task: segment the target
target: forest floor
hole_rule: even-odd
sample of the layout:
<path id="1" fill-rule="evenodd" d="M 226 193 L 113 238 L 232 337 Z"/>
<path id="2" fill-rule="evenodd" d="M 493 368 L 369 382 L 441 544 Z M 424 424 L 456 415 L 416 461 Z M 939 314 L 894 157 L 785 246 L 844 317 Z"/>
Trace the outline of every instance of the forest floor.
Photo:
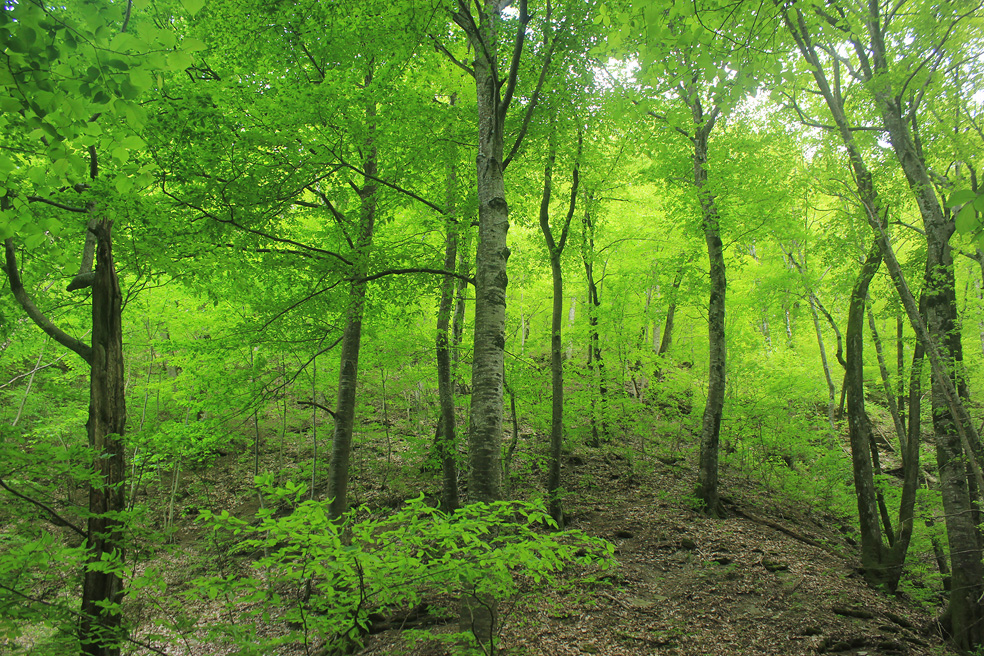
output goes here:
<path id="1" fill-rule="evenodd" d="M 612 452 L 587 458 L 569 457 L 565 473 L 573 483 L 568 500 L 569 526 L 614 542 L 619 566 L 609 585 L 578 588 L 576 571 L 565 590 L 538 590 L 517 601 L 504 618 L 500 646 L 504 653 L 555 656 L 587 654 L 675 656 L 786 655 L 830 653 L 866 656 L 897 654 L 950 654 L 933 629 L 933 616 L 903 596 L 889 596 L 867 588 L 858 569 L 858 555 L 843 521 L 816 508 L 796 508 L 751 486 L 729 490 L 727 519 L 710 519 L 690 507 L 691 469 L 680 464 L 658 464 L 645 474 Z M 398 632 L 373 637 L 359 654 L 378 656 L 397 653 L 434 656 L 451 653 L 435 642 L 408 652 L 401 649 Z"/>
<path id="2" fill-rule="evenodd" d="M 867 588 L 858 569 L 858 551 L 847 520 L 836 517 L 818 503 L 797 502 L 746 477 L 725 476 L 722 482 L 728 517 L 713 520 L 696 511 L 692 505 L 693 467 L 681 458 L 627 458 L 614 448 L 584 449 L 565 457 L 568 526 L 614 543 L 617 566 L 608 576 L 586 583 L 577 566 L 568 567 L 558 587 L 524 585 L 521 596 L 504 604 L 498 646 L 502 654 L 540 656 L 594 655 L 627 656 L 697 656 L 833 654 L 870 655 L 951 655 L 934 630 L 933 613 L 905 595 L 890 596 Z M 364 443 L 354 453 L 358 466 L 351 485 L 359 491 L 355 502 L 382 508 L 400 504 L 399 485 L 379 483 L 379 460 L 388 461 L 393 471 L 417 471 L 419 457 Z M 198 485 L 209 490 L 208 505 L 248 520 L 259 508 L 255 490 L 245 482 L 246 454 L 239 453 L 196 475 Z M 445 656 L 455 651 L 437 639 L 409 644 L 400 630 L 392 629 L 364 637 L 364 648 L 350 653 L 365 656 Z M 201 526 L 191 521 L 199 501 L 187 497 L 176 537 L 185 564 L 176 562 L 171 572 L 185 571 L 190 560 L 215 557 L 206 554 Z M 167 652 L 184 656 L 216 656 L 233 652 L 196 640 L 194 648 Z M 221 612 L 203 599 L 197 614 L 200 627 Z M 428 626 L 432 634 L 456 632 L 458 623 L 438 619 Z M 432 599 L 431 608 L 453 612 L 453 599 Z M 294 656 L 309 652 L 284 645 L 274 656 Z M 273 448 L 260 467 L 275 472 Z M 527 475 L 527 484 L 535 487 L 537 476 Z M 277 633 L 273 625 L 263 631 Z"/>

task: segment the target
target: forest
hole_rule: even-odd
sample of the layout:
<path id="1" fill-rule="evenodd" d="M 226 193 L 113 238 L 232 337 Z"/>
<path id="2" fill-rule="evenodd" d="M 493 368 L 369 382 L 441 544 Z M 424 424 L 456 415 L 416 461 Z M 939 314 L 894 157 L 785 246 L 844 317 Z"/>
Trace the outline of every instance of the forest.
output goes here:
<path id="1" fill-rule="evenodd" d="M 0 7 L 0 241 L 0 653 L 48 656 L 443 654 L 982 654 L 984 644 L 984 181 L 984 3 L 979 0 L 148 0 L 5 0 Z"/>

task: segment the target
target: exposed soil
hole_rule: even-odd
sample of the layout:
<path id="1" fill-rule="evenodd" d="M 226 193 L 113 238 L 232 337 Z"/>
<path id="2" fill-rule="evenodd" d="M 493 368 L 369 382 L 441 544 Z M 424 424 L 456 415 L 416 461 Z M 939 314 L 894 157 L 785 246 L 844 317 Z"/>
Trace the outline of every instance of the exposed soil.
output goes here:
<path id="1" fill-rule="evenodd" d="M 609 455 L 569 461 L 569 480 L 579 480 L 578 470 L 590 470 L 592 485 L 576 482 L 569 498 L 570 526 L 614 542 L 619 566 L 609 583 L 579 587 L 575 571 L 570 573 L 570 587 L 564 591 L 538 590 L 519 600 L 504 619 L 500 646 L 504 653 L 558 656 L 590 654 L 622 656 L 645 654 L 675 656 L 772 654 L 788 656 L 823 653 L 866 655 L 949 653 L 932 629 L 932 617 L 905 598 L 888 596 L 867 588 L 858 570 L 856 550 L 840 529 L 843 524 L 830 515 L 810 517 L 803 509 L 781 508 L 751 489 L 731 490 L 728 519 L 712 520 L 688 507 L 689 469 L 659 464 L 648 474 L 628 471 L 628 464 Z M 406 651 L 395 630 L 371 638 L 361 654 L 411 653 L 422 656 L 453 653 L 435 642 Z"/>
<path id="2" fill-rule="evenodd" d="M 567 570 L 559 590 L 525 584 L 522 597 L 505 603 L 498 646 L 502 654 L 558 656 L 583 654 L 676 656 L 776 654 L 941 655 L 950 653 L 933 629 L 933 617 L 910 599 L 869 590 L 857 568 L 859 560 L 846 520 L 827 514 L 823 508 L 797 507 L 746 482 L 725 477 L 727 519 L 709 519 L 691 507 L 692 470 L 682 458 L 632 463 L 609 449 L 585 450 L 567 458 L 563 474 L 570 493 L 565 503 L 570 527 L 613 542 L 618 566 L 600 581 L 584 582 L 583 571 Z M 205 471 L 187 473 L 186 488 L 198 491 L 177 503 L 178 527 L 173 565 L 165 566 L 179 589 L 186 576 L 203 572 L 203 530 L 192 522 L 198 503 L 248 520 L 260 506 L 244 472 L 246 458 L 231 454 Z M 438 615 L 454 615 L 454 599 L 435 597 L 422 617 L 384 618 L 375 634 L 366 636 L 363 648 L 348 654 L 436 656 L 455 652 L 437 639 L 409 644 L 399 627 L 426 628 L 435 634 L 456 632 L 457 625 Z M 418 471 L 419 457 L 364 442 L 356 452 L 362 463 L 353 478 L 359 501 L 373 507 L 394 506 L 403 498 L 399 485 L 380 485 L 380 469 L 385 461 L 389 472 Z M 219 656 L 230 651 L 201 639 L 166 647 L 171 656 Z M 277 462 L 301 462 L 311 454 L 288 453 L 286 459 L 273 448 L 261 456 L 260 471 L 276 471 Z M 276 656 L 325 655 L 323 649 L 284 645 Z M 203 598 L 195 612 L 201 627 L 221 613 Z M 276 612 L 259 633 L 273 636 L 281 631 Z M 162 492 L 150 489 L 152 499 Z"/>

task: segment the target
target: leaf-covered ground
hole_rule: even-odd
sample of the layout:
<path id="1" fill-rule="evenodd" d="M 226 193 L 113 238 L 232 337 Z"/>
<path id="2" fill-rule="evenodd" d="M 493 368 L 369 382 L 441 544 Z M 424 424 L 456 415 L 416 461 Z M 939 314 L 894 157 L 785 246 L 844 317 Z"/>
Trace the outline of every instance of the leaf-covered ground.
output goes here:
<path id="1" fill-rule="evenodd" d="M 728 519 L 710 520 L 687 505 L 691 479 L 686 466 L 657 464 L 652 472 L 641 474 L 615 455 L 569 459 L 566 471 L 575 482 L 569 500 L 570 526 L 614 542 L 619 566 L 607 582 L 580 586 L 575 572 L 564 590 L 533 590 L 507 610 L 500 644 L 505 653 L 558 656 L 589 654 L 620 656 L 646 654 L 670 656 L 837 653 L 858 655 L 948 653 L 931 628 L 933 618 L 910 600 L 883 595 L 866 587 L 857 569 L 857 553 L 839 520 L 816 509 L 787 507 L 751 488 L 730 490 Z M 371 639 L 362 655 L 401 653 L 401 643 L 395 631 Z M 433 642 L 412 651 L 421 656 L 452 653 Z"/>
<path id="2" fill-rule="evenodd" d="M 727 519 L 708 519 L 691 507 L 692 469 L 684 459 L 624 458 L 614 449 L 582 449 L 564 461 L 569 527 L 612 541 L 619 566 L 599 578 L 572 568 L 564 573 L 561 586 L 547 588 L 526 582 L 523 595 L 504 604 L 498 646 L 503 654 L 557 656 L 584 654 L 678 656 L 771 654 L 789 656 L 820 653 L 938 655 L 950 653 L 932 628 L 933 614 L 905 596 L 889 596 L 867 588 L 858 570 L 857 550 L 845 521 L 818 504 L 793 503 L 745 478 L 724 476 Z M 251 484 L 252 459 L 232 453 L 211 468 L 186 474 L 185 489 L 198 491 L 178 501 L 177 551 L 152 564 L 163 567 L 177 592 L 187 578 L 207 572 L 223 554 L 210 552 L 203 528 L 192 521 L 199 508 L 226 509 L 247 520 L 261 505 Z M 356 501 L 372 507 L 392 507 L 411 490 L 436 492 L 434 481 L 419 486 L 420 451 L 367 442 L 356 448 L 353 487 L 358 490 Z M 454 615 L 454 599 L 436 594 L 424 613 L 380 618 L 375 634 L 365 636 L 364 647 L 349 654 L 435 656 L 456 652 L 438 639 L 409 642 L 401 628 L 425 628 L 435 634 L 451 634 L 458 626 L 440 615 Z M 194 629 L 165 649 L 171 656 L 217 656 L 232 653 L 229 648 L 212 644 Z M 272 445 L 261 457 L 260 470 L 274 471 L 279 463 L 302 462 L 311 455 Z M 181 602 L 202 627 L 228 613 L 204 599 Z M 320 644 L 280 646 L 276 656 L 326 655 Z M 275 609 L 259 633 L 274 636 L 284 629 Z M 161 480 L 161 490 L 147 489 L 151 508 L 169 486 Z M 521 487 L 536 488 L 538 476 L 529 473 Z"/>

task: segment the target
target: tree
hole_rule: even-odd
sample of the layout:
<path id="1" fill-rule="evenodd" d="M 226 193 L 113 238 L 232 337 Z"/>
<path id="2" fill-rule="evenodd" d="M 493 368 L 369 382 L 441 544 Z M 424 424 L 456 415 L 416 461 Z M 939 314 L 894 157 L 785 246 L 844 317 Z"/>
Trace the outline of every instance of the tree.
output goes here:
<path id="1" fill-rule="evenodd" d="M 550 513 L 560 529 L 564 528 L 564 515 L 561 498 L 560 463 L 564 432 L 563 410 L 564 388 L 562 337 L 564 291 L 561 259 L 567 240 L 572 219 L 575 213 L 578 193 L 580 161 L 583 144 L 583 135 L 579 126 L 576 152 L 574 158 L 571 187 L 567 211 L 560 224 L 560 235 L 556 237 L 550 223 L 550 205 L 553 183 L 553 170 L 556 158 L 556 148 L 552 143 L 544 169 L 544 180 L 539 213 L 539 225 L 547 247 L 552 277 L 552 295 L 550 364 L 551 376 L 551 426 L 549 471 L 547 489 L 550 500 Z"/>
<path id="2" fill-rule="evenodd" d="M 960 360 L 959 332 L 952 330 L 956 317 L 949 239 L 953 225 L 944 215 L 934 192 L 928 170 L 903 116 L 902 101 L 909 96 L 891 91 L 894 65 L 910 68 L 910 64 L 895 59 L 886 48 L 886 32 L 892 27 L 901 28 L 895 8 L 883 16 L 877 3 L 858 8 L 844 3 L 833 8 L 834 14 L 818 9 L 808 14 L 799 9 L 783 10 L 779 15 L 809 66 L 818 90 L 834 120 L 834 128 L 846 146 L 862 210 L 875 233 L 875 237 L 912 324 L 931 357 L 934 386 L 934 424 L 937 436 L 937 459 L 943 481 L 942 486 L 955 573 L 954 592 L 951 598 L 951 617 L 956 644 L 968 649 L 982 643 L 982 610 L 979 591 L 984 583 L 979 543 L 973 536 L 969 487 L 964 468 L 955 463 L 974 454 L 964 447 L 967 432 L 973 432 L 960 407 L 961 384 L 953 367 L 948 371 L 933 351 L 938 347 L 947 359 Z M 868 99 L 885 129 L 923 217 L 928 247 L 924 294 L 928 331 L 921 330 L 923 319 L 910 293 L 887 233 L 888 206 L 879 198 L 870 172 L 857 145 L 855 131 L 846 114 L 840 73 L 842 67 L 871 94 Z M 925 75 L 922 82 L 927 85 L 944 58 L 942 49 L 951 31 L 965 17 L 954 7 L 930 54 L 901 82 L 904 89 L 913 79 L 913 75 Z M 832 56 L 838 41 L 847 44 L 855 60 Z M 912 95 L 909 115 L 915 120 L 922 95 Z M 867 553 L 872 562 L 879 560 L 877 547 L 872 544 Z M 834 74 L 834 85 L 829 81 L 824 67 L 829 60 Z M 870 582 L 878 582 L 881 578 L 872 571 Z"/>

